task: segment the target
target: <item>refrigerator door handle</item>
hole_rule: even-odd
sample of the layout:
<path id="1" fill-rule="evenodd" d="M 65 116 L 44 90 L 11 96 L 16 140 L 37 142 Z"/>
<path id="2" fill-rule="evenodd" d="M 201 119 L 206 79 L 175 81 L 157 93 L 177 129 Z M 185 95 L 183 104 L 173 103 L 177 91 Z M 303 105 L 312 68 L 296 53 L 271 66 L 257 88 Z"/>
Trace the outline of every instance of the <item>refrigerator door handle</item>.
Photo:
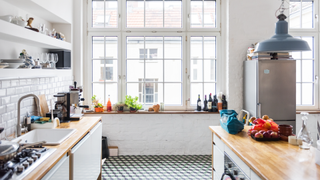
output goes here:
<path id="1" fill-rule="evenodd" d="M 257 103 L 258 109 L 257 107 L 258 111 L 258 118 L 262 118 L 261 109 L 261 103 Z"/>

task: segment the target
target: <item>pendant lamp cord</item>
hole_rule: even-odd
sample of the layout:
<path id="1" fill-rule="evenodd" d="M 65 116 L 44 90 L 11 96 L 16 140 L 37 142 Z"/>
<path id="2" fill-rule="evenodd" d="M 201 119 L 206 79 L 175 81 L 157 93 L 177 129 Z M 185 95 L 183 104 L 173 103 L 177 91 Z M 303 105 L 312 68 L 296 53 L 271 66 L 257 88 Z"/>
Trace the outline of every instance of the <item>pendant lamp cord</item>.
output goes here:
<path id="1" fill-rule="evenodd" d="M 276 10 L 275 15 L 276 19 L 278 17 L 277 14 L 279 10 L 280 14 L 284 14 L 284 12 L 286 9 L 290 9 L 289 8 L 285 8 L 284 4 L 285 2 L 286 1 L 288 4 L 287 0 L 286 0 L 282 0 L 282 2 L 279 8 Z"/>

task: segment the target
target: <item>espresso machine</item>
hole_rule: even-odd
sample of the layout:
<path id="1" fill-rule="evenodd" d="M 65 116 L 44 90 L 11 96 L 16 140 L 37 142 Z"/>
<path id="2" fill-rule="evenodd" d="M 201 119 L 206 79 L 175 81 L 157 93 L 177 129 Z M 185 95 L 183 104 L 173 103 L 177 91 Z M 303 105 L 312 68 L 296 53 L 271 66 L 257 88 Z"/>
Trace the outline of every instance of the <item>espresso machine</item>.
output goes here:
<path id="1" fill-rule="evenodd" d="M 57 98 L 57 100 L 55 103 L 55 107 L 53 111 L 54 117 L 58 117 L 59 118 L 61 122 L 75 121 L 80 120 L 83 116 L 82 112 L 80 108 L 89 108 L 89 106 L 85 105 L 80 105 L 80 102 L 85 100 L 81 96 L 82 88 L 77 88 L 76 86 L 76 82 L 74 82 L 74 86 L 70 86 L 69 91 L 70 92 L 61 92 L 53 96 Z M 51 113 L 47 113 L 46 117 L 51 117 Z"/>

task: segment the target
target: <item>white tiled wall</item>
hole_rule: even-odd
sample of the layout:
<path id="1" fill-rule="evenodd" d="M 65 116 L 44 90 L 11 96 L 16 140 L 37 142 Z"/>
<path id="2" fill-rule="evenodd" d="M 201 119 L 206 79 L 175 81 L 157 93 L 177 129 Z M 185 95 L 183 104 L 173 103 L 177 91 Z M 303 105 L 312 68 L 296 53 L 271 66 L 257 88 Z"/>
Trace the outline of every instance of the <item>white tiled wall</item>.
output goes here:
<path id="1" fill-rule="evenodd" d="M 119 155 L 180 155 L 189 154 L 187 155 L 196 154 L 211 154 L 211 131 L 209 130 L 209 126 L 219 125 L 220 114 L 214 114 L 210 115 L 204 114 L 201 115 L 185 114 L 123 114 L 110 114 L 106 115 L 102 115 L 103 127 L 103 135 L 108 137 L 109 146 L 119 146 Z M 89 116 L 101 116 L 99 115 L 86 115 Z"/>
<path id="2" fill-rule="evenodd" d="M 58 92 L 68 91 L 68 87 L 73 84 L 73 76 L 67 76 L 65 77 L 45 77 L 23 78 L 12 78 L 0 79 L 0 127 L 5 127 L 5 134 L 4 131 L 1 135 L 1 138 L 13 134 L 16 130 L 15 126 L 17 122 L 17 103 L 20 97 L 27 94 L 37 94 L 35 95 L 45 94 L 49 106 L 50 99 L 52 99 L 54 94 Z M 27 98 L 21 102 L 21 110 L 20 112 L 22 121 L 22 117 L 26 115 L 27 111 L 32 114 L 37 115 L 34 100 L 33 98 Z"/>

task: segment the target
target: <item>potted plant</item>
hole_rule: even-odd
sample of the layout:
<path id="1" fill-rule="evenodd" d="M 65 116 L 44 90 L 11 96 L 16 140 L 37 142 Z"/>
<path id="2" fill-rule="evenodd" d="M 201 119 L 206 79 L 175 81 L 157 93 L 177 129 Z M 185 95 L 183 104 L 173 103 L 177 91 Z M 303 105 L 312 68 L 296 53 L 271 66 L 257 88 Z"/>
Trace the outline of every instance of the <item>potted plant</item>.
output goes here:
<path id="1" fill-rule="evenodd" d="M 127 95 L 125 101 L 125 105 L 127 105 L 130 109 L 130 113 L 135 113 L 136 111 L 141 109 L 142 107 L 142 105 L 138 103 L 137 104 L 138 99 L 137 95 L 135 98 L 131 98 L 133 97 Z"/>
<path id="2" fill-rule="evenodd" d="M 91 99 L 92 101 L 93 106 L 94 104 L 95 112 L 103 112 L 104 110 L 103 111 L 103 106 L 100 102 L 99 104 L 99 99 L 98 101 L 95 94 L 94 97 L 93 95 Z"/>
<path id="3" fill-rule="evenodd" d="M 118 113 L 122 113 L 124 110 L 124 106 L 126 105 L 122 102 L 118 102 L 114 107 L 115 111 L 116 109 Z"/>

